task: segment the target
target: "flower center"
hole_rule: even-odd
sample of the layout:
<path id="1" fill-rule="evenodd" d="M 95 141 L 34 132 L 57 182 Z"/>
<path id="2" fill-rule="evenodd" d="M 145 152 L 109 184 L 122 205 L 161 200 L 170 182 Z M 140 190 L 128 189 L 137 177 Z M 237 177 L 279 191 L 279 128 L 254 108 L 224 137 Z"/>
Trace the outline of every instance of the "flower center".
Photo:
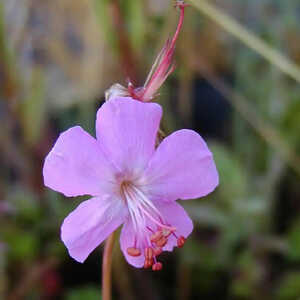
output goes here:
<path id="1" fill-rule="evenodd" d="M 131 256 L 135 257 L 139 256 L 144 252 L 145 259 L 144 266 L 146 268 L 152 267 L 154 271 L 162 269 L 162 264 L 156 260 L 157 256 L 162 253 L 163 247 L 167 244 L 169 236 L 172 235 L 177 239 L 177 246 L 182 247 L 186 239 L 183 236 L 177 237 L 176 233 L 176 228 L 167 223 L 160 212 L 153 203 L 140 188 L 130 181 L 123 181 L 120 186 L 121 196 L 128 208 L 129 213 L 133 226 L 135 236 L 133 245 L 127 249 L 127 253 Z"/>

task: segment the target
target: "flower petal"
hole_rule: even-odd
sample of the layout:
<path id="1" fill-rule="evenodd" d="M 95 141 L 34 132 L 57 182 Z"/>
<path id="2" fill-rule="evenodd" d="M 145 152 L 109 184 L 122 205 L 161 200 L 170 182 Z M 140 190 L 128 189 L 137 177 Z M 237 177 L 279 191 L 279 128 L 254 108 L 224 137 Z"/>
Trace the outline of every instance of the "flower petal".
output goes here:
<path id="1" fill-rule="evenodd" d="M 156 204 L 157 208 L 161 213 L 166 223 L 176 228 L 175 235 L 176 233 L 177 238 L 176 238 L 172 233 L 168 238 L 168 241 L 166 245 L 163 249 L 165 251 L 173 251 L 174 246 L 178 247 L 177 246 L 177 239 L 178 237 L 183 236 L 185 239 L 189 236 L 193 229 L 193 222 L 187 214 L 183 207 L 176 202 L 161 202 Z"/>
<path id="2" fill-rule="evenodd" d="M 152 197 L 168 201 L 180 199 L 188 199 L 201 197 L 206 195 L 213 191 L 218 184 L 218 173 L 212 155 L 205 142 L 200 135 L 193 131 L 184 129 L 177 131 L 166 138 L 161 143 L 150 161 L 147 169 L 145 173 L 147 184 L 145 188 L 150 193 Z"/>
<path id="3" fill-rule="evenodd" d="M 108 189 L 112 188 L 110 183 L 113 179 L 114 168 L 104 156 L 96 140 L 92 137 L 80 127 L 76 126 L 64 132 L 60 135 L 53 148 L 46 158 L 43 169 L 44 183 L 50 188 L 63 193 L 67 196 L 90 195 L 98 195 Z"/>
<path id="4" fill-rule="evenodd" d="M 65 245 L 68 249 L 70 256 L 79 262 L 83 262 L 94 249 L 99 245 L 115 230 L 124 222 L 127 211 L 122 204 L 121 199 L 113 199 L 109 197 L 96 197 L 83 202 L 72 212 L 66 217 L 61 227 L 61 238 Z"/>
<path id="5" fill-rule="evenodd" d="M 118 97 L 110 100 L 102 105 L 97 114 L 96 128 L 97 138 L 106 153 L 122 171 L 134 170 L 137 171 L 144 169 L 154 151 L 156 136 L 158 130 L 162 112 L 160 105 L 153 103 L 143 103 L 128 97 Z"/>
<path id="6" fill-rule="evenodd" d="M 128 217 L 123 226 L 120 237 L 120 246 L 123 253 L 128 263 L 132 265 L 137 268 L 140 268 L 144 266 L 144 262 L 145 258 L 143 252 L 140 256 L 136 257 L 135 257 L 128 255 L 127 250 L 129 248 L 134 246 L 135 242 L 135 238 L 136 236 L 134 230 L 133 225 L 129 217 Z"/>

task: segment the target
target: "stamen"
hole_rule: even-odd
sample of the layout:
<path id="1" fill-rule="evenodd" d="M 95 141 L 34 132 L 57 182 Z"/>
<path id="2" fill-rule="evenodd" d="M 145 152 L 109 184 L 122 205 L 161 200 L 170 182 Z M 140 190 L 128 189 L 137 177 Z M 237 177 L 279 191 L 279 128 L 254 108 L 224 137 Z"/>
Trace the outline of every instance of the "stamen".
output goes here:
<path id="1" fill-rule="evenodd" d="M 144 267 L 145 269 L 150 268 L 153 264 L 153 259 L 150 260 L 146 259 L 145 258 Z"/>
<path id="2" fill-rule="evenodd" d="M 153 248 L 154 254 L 154 256 L 159 256 L 163 251 L 161 247 L 155 247 Z"/>
<path id="3" fill-rule="evenodd" d="M 171 227 L 163 224 L 158 221 L 150 215 L 147 211 L 142 209 L 143 212 L 148 216 L 151 221 L 152 221 L 160 227 L 167 229 L 171 231 L 176 231 L 176 228 L 175 227 Z"/>
<path id="4" fill-rule="evenodd" d="M 153 257 L 154 252 L 152 248 L 151 247 L 147 247 L 145 250 L 145 256 L 146 260 L 151 260 Z"/>
<path id="5" fill-rule="evenodd" d="M 185 238 L 181 235 L 178 239 L 175 233 L 176 228 L 166 223 L 161 214 L 150 199 L 138 188 L 130 182 L 124 181 L 121 185 L 121 194 L 124 198 L 124 202 L 127 204 L 130 216 L 132 221 L 135 234 L 134 246 L 127 248 L 128 255 L 135 257 L 140 256 L 144 250 L 145 261 L 144 262 L 144 268 L 149 268 L 153 265 L 153 270 L 159 270 L 162 268 L 162 264 L 156 261 L 156 257 L 162 253 L 163 247 L 167 244 L 169 236 L 172 234 L 176 237 L 178 247 L 182 247 L 185 242 Z M 153 229 L 157 226 L 156 231 Z M 138 243 L 139 247 L 136 247 Z"/>
<path id="6" fill-rule="evenodd" d="M 182 236 L 180 236 L 177 240 L 177 244 L 179 248 L 182 248 L 184 246 L 186 239 Z"/>
<path id="7" fill-rule="evenodd" d="M 162 263 L 160 262 L 156 262 L 156 263 L 152 265 L 152 270 L 154 271 L 158 271 L 162 270 Z"/>
<path id="8" fill-rule="evenodd" d="M 155 242 L 156 246 L 160 247 L 164 247 L 167 243 L 167 241 L 168 241 L 166 237 L 162 236 L 164 237 L 161 237 L 156 243 Z"/>
<path id="9" fill-rule="evenodd" d="M 171 235 L 172 231 L 168 230 L 164 228 L 163 228 L 162 232 L 163 236 L 167 238 L 168 237 Z"/>
<path id="10" fill-rule="evenodd" d="M 161 231 L 157 231 L 157 232 L 153 234 L 150 238 L 151 242 L 155 242 L 154 243 L 161 239 L 163 236 L 163 232 Z"/>
<path id="11" fill-rule="evenodd" d="M 142 204 L 146 206 L 146 207 L 148 206 L 152 208 L 157 214 L 160 218 L 160 213 L 150 200 L 145 196 L 143 192 L 142 192 L 137 188 L 133 185 L 131 185 L 131 187 L 133 191 L 134 192 L 135 192 L 138 197 L 142 200 Z"/>
<path id="12" fill-rule="evenodd" d="M 138 248 L 130 247 L 128 248 L 127 249 L 127 253 L 131 256 L 136 257 L 141 255 L 141 252 Z"/>

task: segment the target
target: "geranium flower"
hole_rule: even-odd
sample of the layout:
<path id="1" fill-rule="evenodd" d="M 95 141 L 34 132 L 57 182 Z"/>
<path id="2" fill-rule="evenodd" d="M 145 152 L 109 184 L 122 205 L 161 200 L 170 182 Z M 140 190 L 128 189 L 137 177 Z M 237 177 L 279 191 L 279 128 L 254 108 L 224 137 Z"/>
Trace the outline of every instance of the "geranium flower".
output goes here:
<path id="1" fill-rule="evenodd" d="M 91 195 L 92 198 L 82 203 L 66 217 L 61 228 L 61 237 L 69 252 L 70 256 L 82 263 L 94 249 L 122 224 L 124 224 L 120 236 L 121 249 L 128 262 L 135 267 L 152 267 L 155 271 L 163 267 L 156 259 L 162 251 L 172 251 L 175 246 L 181 247 L 193 229 L 193 224 L 183 208 L 175 201 L 179 199 L 188 199 L 202 197 L 213 191 L 218 184 L 218 174 L 210 151 L 201 136 L 192 130 L 179 130 L 164 139 L 159 146 L 155 148 L 156 140 L 162 113 L 161 106 L 155 103 L 143 103 L 127 97 L 118 97 L 103 104 L 97 113 L 96 128 L 96 140 L 79 126 L 72 127 L 60 135 L 53 148 L 46 158 L 43 171 L 45 185 L 68 196 Z"/>

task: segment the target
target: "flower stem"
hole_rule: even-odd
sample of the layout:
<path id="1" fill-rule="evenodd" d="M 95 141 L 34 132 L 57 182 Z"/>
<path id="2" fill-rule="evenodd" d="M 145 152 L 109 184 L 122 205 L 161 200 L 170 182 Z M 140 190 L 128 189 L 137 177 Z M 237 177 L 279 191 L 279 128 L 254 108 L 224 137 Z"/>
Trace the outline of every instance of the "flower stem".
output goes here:
<path id="1" fill-rule="evenodd" d="M 102 299 L 105 300 L 111 300 L 111 276 L 112 256 L 112 252 L 114 244 L 115 237 L 115 233 L 113 232 L 108 238 L 105 243 L 104 251 L 103 255 L 102 272 Z"/>

